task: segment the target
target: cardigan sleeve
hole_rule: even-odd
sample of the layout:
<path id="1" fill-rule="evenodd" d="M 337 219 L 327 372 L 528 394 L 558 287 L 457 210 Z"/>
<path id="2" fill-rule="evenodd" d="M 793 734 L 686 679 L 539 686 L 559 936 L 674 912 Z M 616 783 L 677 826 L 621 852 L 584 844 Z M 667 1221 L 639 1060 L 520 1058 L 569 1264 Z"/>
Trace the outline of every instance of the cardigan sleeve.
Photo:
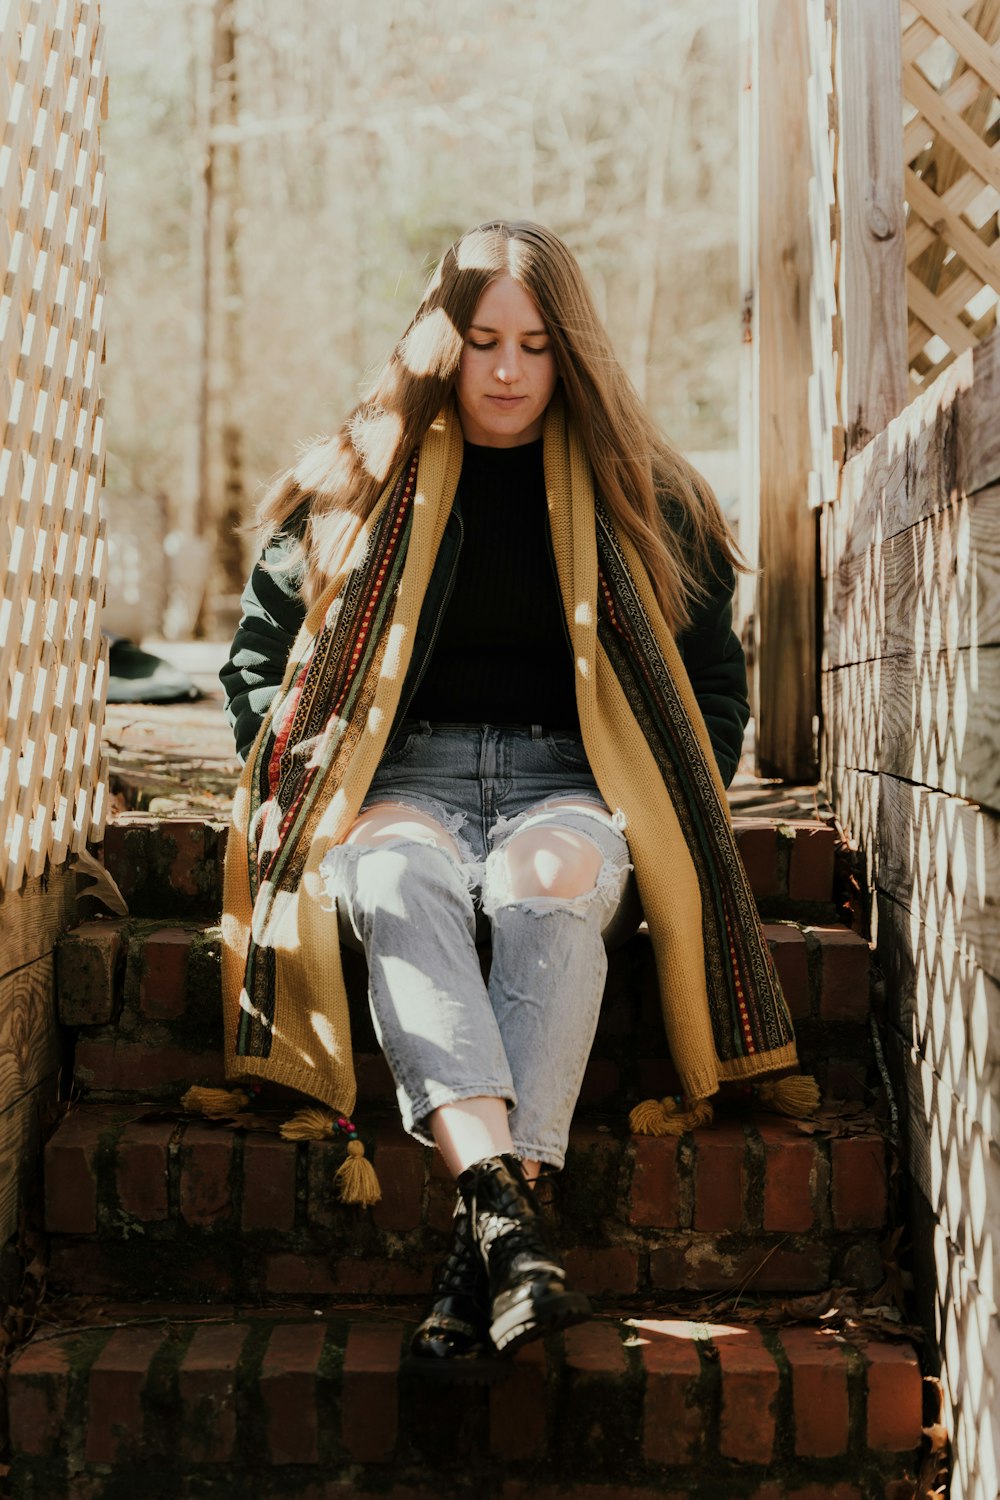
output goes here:
<path id="1" fill-rule="evenodd" d="M 733 628 L 733 597 L 736 584 L 735 570 L 717 547 L 712 547 L 710 591 L 704 600 L 694 606 L 691 623 L 677 638 L 677 643 L 708 731 L 724 785 L 728 787 L 735 776 L 742 749 L 744 731 L 750 716 L 746 662 L 742 643 Z M 671 502 L 664 508 L 667 521 L 685 539 L 685 529 L 677 502 Z"/>
<path id="2" fill-rule="evenodd" d="M 290 652 L 307 610 L 300 595 L 301 569 L 273 569 L 275 564 L 285 564 L 298 536 L 295 528 L 274 538 L 256 564 L 241 596 L 242 616 L 233 640 L 229 656 L 219 674 L 224 691 L 226 716 L 234 732 L 238 757 L 244 762 L 282 680 Z"/>
<path id="3" fill-rule="evenodd" d="M 730 565 L 724 564 L 723 577 L 708 598 L 697 610 L 690 626 L 677 640 L 697 700 L 703 714 L 724 784 L 728 787 L 735 776 L 741 753 L 744 731 L 750 715 L 745 656 L 742 645 L 732 626 L 732 608 L 735 574 Z"/>

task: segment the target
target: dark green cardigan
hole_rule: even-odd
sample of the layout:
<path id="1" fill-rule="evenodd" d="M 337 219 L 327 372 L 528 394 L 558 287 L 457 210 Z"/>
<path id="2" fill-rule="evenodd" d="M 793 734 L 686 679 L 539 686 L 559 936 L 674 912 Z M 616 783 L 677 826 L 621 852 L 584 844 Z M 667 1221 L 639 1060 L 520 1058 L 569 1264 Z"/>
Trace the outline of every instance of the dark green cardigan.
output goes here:
<path id="1" fill-rule="evenodd" d="M 238 755 L 244 762 L 283 676 L 288 656 L 306 611 L 299 592 L 301 572 L 283 567 L 306 520 L 303 513 L 299 524 L 273 540 L 256 564 L 242 595 L 242 618 L 220 677 L 225 693 L 225 712 L 234 732 Z M 749 712 L 745 657 L 742 646 L 732 627 L 732 601 L 736 575 L 731 566 L 715 553 L 711 594 L 695 610 L 691 626 L 676 639 L 707 727 L 724 784 L 728 786 L 735 775 Z M 671 502 L 664 514 L 684 544 L 683 516 L 679 506 Z"/>

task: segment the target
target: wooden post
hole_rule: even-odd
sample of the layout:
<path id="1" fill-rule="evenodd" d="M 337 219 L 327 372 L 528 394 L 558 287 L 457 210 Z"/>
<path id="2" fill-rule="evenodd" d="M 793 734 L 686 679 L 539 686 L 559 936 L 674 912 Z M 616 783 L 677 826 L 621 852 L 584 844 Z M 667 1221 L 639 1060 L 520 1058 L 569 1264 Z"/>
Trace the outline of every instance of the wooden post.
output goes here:
<path id="1" fill-rule="evenodd" d="M 841 239 L 838 296 L 844 342 L 840 406 L 846 431 L 846 459 L 862 449 L 906 405 L 908 376 L 900 14 L 898 0 L 838 0 L 835 85 L 838 101 L 839 147 L 837 186 Z"/>
<path id="2" fill-rule="evenodd" d="M 761 773 L 799 781 L 816 778 L 814 718 L 818 711 L 816 590 L 817 584 L 816 516 L 808 506 L 808 479 L 811 463 L 807 392 L 812 363 L 809 312 L 811 261 L 808 185 L 810 166 L 807 112 L 808 51 L 804 0 L 755 0 L 751 86 L 755 84 L 754 122 L 757 145 L 752 217 L 756 214 L 756 248 L 752 255 L 755 287 L 749 322 L 756 372 L 752 436 L 758 448 L 759 542 L 755 628 L 757 765 Z"/>

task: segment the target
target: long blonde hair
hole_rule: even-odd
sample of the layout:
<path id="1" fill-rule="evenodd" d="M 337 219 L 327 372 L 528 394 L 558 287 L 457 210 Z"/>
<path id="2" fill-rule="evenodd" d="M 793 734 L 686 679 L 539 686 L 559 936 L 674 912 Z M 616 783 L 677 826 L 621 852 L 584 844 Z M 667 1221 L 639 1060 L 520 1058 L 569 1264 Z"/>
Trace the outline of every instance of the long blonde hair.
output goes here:
<path id="1" fill-rule="evenodd" d="M 692 605 L 704 596 L 721 564 L 747 570 L 716 497 L 707 481 L 656 429 L 614 352 L 573 254 L 554 233 L 535 223 L 496 221 L 469 230 L 448 249 L 432 275 L 413 320 L 383 366 L 370 391 L 333 437 L 315 441 L 303 450 L 294 465 L 277 476 L 259 504 L 256 523 L 261 545 L 266 545 L 299 510 L 308 514 L 301 552 L 291 562 L 304 567 L 303 592 L 309 604 L 321 594 L 346 536 L 371 512 L 390 474 L 419 444 L 453 389 L 466 336 L 483 292 L 492 281 L 506 275 L 521 284 L 537 305 L 549 334 L 564 395 L 590 459 L 597 488 L 620 529 L 632 540 L 647 568 L 667 624 L 676 635 L 690 622 Z"/>

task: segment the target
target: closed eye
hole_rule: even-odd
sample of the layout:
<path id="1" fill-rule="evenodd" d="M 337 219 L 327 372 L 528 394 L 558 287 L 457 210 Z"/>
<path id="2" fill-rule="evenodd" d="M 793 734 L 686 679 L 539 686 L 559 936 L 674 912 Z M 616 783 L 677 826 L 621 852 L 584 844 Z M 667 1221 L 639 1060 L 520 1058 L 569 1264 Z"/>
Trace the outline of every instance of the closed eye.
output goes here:
<path id="1" fill-rule="evenodd" d="M 495 341 L 479 342 L 470 339 L 468 342 L 471 348 L 481 351 L 488 351 L 496 346 Z M 549 352 L 548 346 L 538 347 L 526 345 L 521 345 L 523 352 L 531 354 L 540 355 Z"/>

